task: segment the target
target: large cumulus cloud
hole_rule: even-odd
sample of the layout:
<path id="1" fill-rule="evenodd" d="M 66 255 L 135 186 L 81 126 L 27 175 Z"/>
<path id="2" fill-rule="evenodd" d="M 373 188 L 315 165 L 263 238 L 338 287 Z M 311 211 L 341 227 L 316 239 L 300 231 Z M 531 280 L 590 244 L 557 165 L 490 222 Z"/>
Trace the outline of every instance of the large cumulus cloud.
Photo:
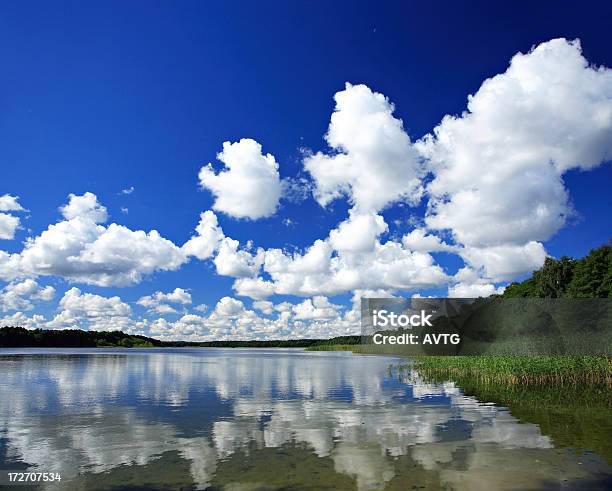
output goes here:
<path id="1" fill-rule="evenodd" d="M 71 281 L 102 286 L 123 286 L 138 283 L 143 276 L 157 271 L 176 270 L 188 260 L 188 255 L 197 253 L 190 249 L 186 251 L 160 235 L 158 231 L 133 230 L 115 223 L 104 225 L 108 215 L 106 208 L 100 204 L 94 194 L 89 192 L 82 195 L 70 194 L 68 203 L 60 208 L 64 219 L 50 226 L 37 236 L 28 238 L 21 253 L 10 254 L 0 250 L 0 279 L 9 280 L 26 276 L 58 276 Z M 199 251 L 205 247 L 200 244 Z"/>
<path id="2" fill-rule="evenodd" d="M 416 147 L 427 160 L 434 179 L 426 186 L 429 199 L 425 223 L 430 230 L 450 230 L 457 242 L 467 247 L 465 257 L 472 263 L 480 253 L 482 264 L 495 253 L 505 262 L 502 246 L 514 258 L 517 246 L 532 252 L 533 261 L 525 261 L 525 268 L 508 272 L 513 273 L 524 272 L 543 262 L 542 249 L 528 245 L 534 241 L 545 241 L 561 228 L 572 213 L 569 196 L 562 179 L 564 173 L 571 169 L 588 170 L 612 158 L 612 72 L 607 68 L 591 66 L 582 54 L 579 41 L 556 39 L 542 44 L 525 54 L 520 53 L 513 57 L 506 72 L 486 80 L 475 94 L 468 98 L 467 110 L 459 116 L 445 116 L 433 132 L 417 142 Z"/>

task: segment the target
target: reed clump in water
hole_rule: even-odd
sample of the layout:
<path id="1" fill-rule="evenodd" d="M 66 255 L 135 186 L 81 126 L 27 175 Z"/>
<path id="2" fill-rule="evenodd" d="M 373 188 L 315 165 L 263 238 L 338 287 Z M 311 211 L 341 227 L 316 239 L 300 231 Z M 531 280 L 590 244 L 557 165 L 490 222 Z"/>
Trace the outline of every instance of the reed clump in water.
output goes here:
<path id="1" fill-rule="evenodd" d="M 483 383 L 519 385 L 594 385 L 612 387 L 612 358 L 604 356 L 581 356 L 555 355 L 553 356 L 438 356 L 418 357 L 415 362 L 415 368 L 425 376 L 456 378 L 470 378 Z"/>

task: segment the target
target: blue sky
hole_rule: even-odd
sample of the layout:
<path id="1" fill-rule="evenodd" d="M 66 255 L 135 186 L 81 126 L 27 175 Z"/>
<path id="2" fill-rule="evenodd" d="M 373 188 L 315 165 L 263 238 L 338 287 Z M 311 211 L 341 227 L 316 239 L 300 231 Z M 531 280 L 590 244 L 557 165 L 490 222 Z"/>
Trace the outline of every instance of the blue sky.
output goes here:
<path id="1" fill-rule="evenodd" d="M 20 218 L 0 242 L 6 261 L 0 265 L 4 323 L 20 323 L 28 326 L 101 328 L 112 325 L 169 338 L 246 337 L 341 334 L 351 331 L 352 297 L 356 293 L 444 295 L 461 283 L 454 293 L 488 294 L 533 270 L 546 254 L 579 256 L 610 240 L 611 110 L 610 72 L 579 65 L 582 59 L 595 66 L 612 66 L 609 26 L 612 9 L 603 3 L 510 3 L 506 5 L 439 3 L 434 6 L 389 2 L 379 6 L 371 2 L 27 2 L 0 6 L 0 32 L 3 76 L 0 80 L 0 195 L 18 196 L 24 212 L 5 205 L 4 214 Z M 250 275 L 267 283 L 272 295 L 250 299 L 231 286 L 248 274 L 222 275 L 214 261 L 218 248 L 207 258 L 190 257 L 133 270 L 134 279 L 126 283 L 113 275 L 131 261 L 115 251 L 92 249 L 100 268 L 107 264 L 111 279 L 100 282 L 86 266 L 62 265 L 43 243 L 46 256 L 22 261 L 25 239 L 34 240 L 52 224 L 68 219 L 57 209 L 87 192 L 96 196 L 82 206 L 105 207 L 107 218 L 98 227 L 116 223 L 132 231 L 155 230 L 179 249 L 193 236 L 202 212 L 212 209 L 224 237 L 239 241 L 238 249 L 255 257 L 261 247 L 262 265 Z M 197 173 L 210 161 L 215 176 L 227 170 L 216 158 L 225 143 L 243 139 L 254 139 L 276 162 L 281 196 L 263 218 L 233 215 L 217 206 L 214 185 L 202 186 Z M 329 249 L 330 258 L 343 257 L 344 266 L 310 279 L 315 283 L 337 272 L 333 287 L 316 289 L 287 285 L 271 274 L 266 250 L 281 249 L 293 261 L 318 240 L 327 240 L 351 214 L 357 225 L 342 236 L 351 243 L 365 242 L 359 251 Z M 529 58 L 497 86 L 504 99 L 495 102 L 483 92 L 468 124 L 440 128 L 467 142 L 450 149 L 438 140 L 428 149 L 416 145 L 448 115 L 460 116 L 485 80 L 507 71 L 511 58 L 558 37 L 568 40 Z M 379 279 L 378 272 L 366 272 L 368 248 L 391 242 L 400 243 L 410 267 L 427 271 L 428 281 Z M 355 195 L 360 187 L 367 195 L 368 175 L 384 175 L 388 148 L 417 180 L 377 206 Z M 400 132 L 367 148 L 360 144 L 375 132 L 358 108 L 379 102 L 376 93 L 388 98 L 377 110 L 385 128 L 401 120 Z M 188 304 L 160 296 L 149 309 L 136 303 L 141 297 L 182 288 L 191 296 Z M 508 174 L 510 183 L 457 182 L 455 175 Z M 551 81 L 550 87 L 515 94 L 512 83 L 536 77 Z M 329 168 L 353 170 L 364 178 L 330 185 Z M 334 110 L 342 115 L 337 147 L 325 139 Z M 460 206 L 462 196 L 474 189 L 479 205 Z M 416 227 L 428 240 L 402 242 Z M 256 209 L 261 199 L 241 196 L 247 209 Z M 178 313 L 150 312 L 160 304 L 172 306 Z M 338 92 L 348 96 L 341 110 L 333 99 Z M 348 168 L 334 156 L 349 154 Z M 252 191 L 272 199 L 268 187 Z M 214 305 L 227 295 L 227 311 Z M 561 76 L 559 94 L 550 72 Z M 530 152 L 527 165 L 511 166 Z M 363 277 L 355 282 L 346 276 L 355 271 Z M 272 302 L 254 309 L 252 300 Z M 209 306 L 207 312 L 193 310 L 200 303 Z M 389 266 L 400 271 L 407 262 Z M 241 331 L 248 323 L 261 327 Z"/>

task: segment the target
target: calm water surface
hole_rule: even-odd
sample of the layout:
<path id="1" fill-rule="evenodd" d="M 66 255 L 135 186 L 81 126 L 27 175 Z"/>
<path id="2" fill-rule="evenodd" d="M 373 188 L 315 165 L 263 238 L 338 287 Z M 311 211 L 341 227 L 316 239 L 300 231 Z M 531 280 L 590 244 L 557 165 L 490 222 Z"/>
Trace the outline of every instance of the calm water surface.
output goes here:
<path id="1" fill-rule="evenodd" d="M 609 489 L 611 469 L 598 455 L 556 447 L 537 425 L 518 421 L 507 409 L 466 397 L 453 383 L 427 385 L 414 372 L 397 370 L 398 359 L 341 352 L 307 352 L 299 350 L 236 349 L 70 350 L 0 349 L 0 468 L 61 473 L 61 484 L 48 485 L 46 489 L 224 489 L 228 490 L 307 489 L 398 489 L 520 490 L 535 489 Z"/>

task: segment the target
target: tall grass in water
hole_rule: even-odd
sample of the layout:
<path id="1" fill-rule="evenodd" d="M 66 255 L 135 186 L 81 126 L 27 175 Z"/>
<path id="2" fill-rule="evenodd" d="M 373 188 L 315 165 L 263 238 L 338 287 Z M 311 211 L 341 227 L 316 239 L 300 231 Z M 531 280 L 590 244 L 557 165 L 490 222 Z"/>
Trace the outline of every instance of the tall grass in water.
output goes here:
<path id="1" fill-rule="evenodd" d="M 556 355 L 554 356 L 438 356 L 420 357 L 415 360 L 415 368 L 425 376 L 449 378 L 469 378 L 483 383 L 521 385 L 594 385 L 612 388 L 612 358 L 603 356 L 574 356 Z"/>
<path id="2" fill-rule="evenodd" d="M 365 354 L 388 355 L 406 356 L 406 349 L 402 346 L 385 345 L 359 344 L 346 345 L 338 344 L 325 344 L 321 345 L 311 346 L 306 348 L 307 351 L 349 351 L 355 353 Z"/>
<path id="3" fill-rule="evenodd" d="M 354 349 L 359 347 L 361 345 L 330 345 L 324 344 L 326 345 L 319 345 L 311 346 L 304 349 L 307 351 L 353 351 L 358 352 Z"/>
<path id="4" fill-rule="evenodd" d="M 503 355 L 479 356 L 408 356 L 414 363 L 414 367 L 425 376 L 444 379 L 469 378 L 482 383 L 513 385 L 585 385 L 612 388 L 612 357 L 601 356 L 569 355 L 534 356 Z M 407 356 L 402 347 L 394 346 L 378 346 L 363 344 L 365 345 L 327 345 L 308 347 L 309 351 L 348 351 L 365 354 L 383 354 Z"/>

